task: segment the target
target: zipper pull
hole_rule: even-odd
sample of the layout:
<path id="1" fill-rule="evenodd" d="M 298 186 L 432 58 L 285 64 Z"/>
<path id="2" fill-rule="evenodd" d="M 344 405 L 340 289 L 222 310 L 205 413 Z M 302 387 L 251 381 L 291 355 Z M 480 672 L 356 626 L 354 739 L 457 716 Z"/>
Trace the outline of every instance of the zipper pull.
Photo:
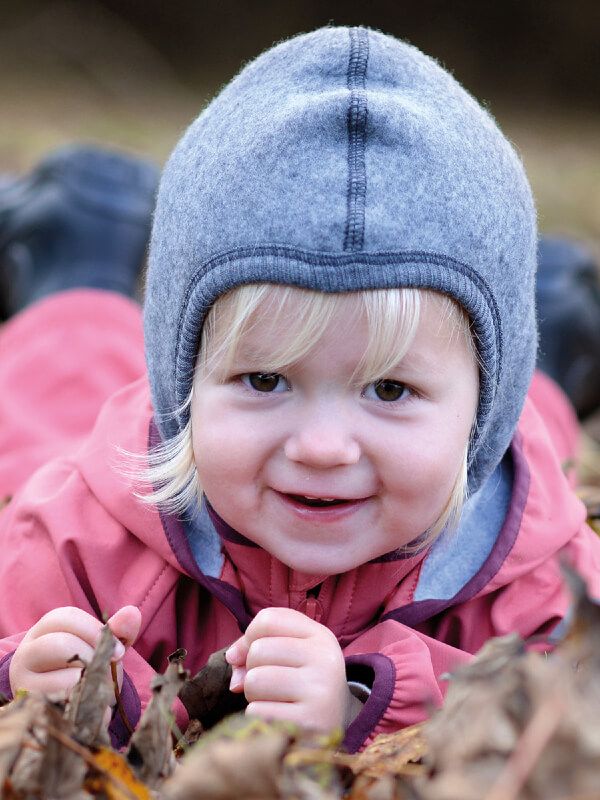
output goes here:
<path id="1" fill-rule="evenodd" d="M 323 607 L 320 601 L 316 597 L 309 595 L 301 601 L 297 608 L 297 610 L 305 614 L 309 618 L 318 622 L 320 622 L 323 616 Z"/>

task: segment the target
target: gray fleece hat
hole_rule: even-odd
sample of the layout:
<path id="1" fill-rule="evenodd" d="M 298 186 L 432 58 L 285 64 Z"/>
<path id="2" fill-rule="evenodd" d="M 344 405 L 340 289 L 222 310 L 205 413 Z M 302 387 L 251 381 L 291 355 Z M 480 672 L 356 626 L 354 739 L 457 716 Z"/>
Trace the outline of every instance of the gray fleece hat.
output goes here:
<path id="1" fill-rule="evenodd" d="M 242 283 L 265 282 L 288 284 L 329 292 L 402 286 L 433 288 L 456 299 L 472 318 L 482 365 L 477 427 L 470 453 L 469 488 L 474 492 L 499 463 L 512 437 L 532 374 L 535 358 L 534 274 L 536 258 L 535 209 L 521 162 L 490 116 L 442 67 L 412 46 L 367 28 L 327 27 L 281 43 L 251 62 L 204 110 L 178 143 L 163 172 L 152 233 L 145 310 L 146 355 L 156 420 L 163 439 L 172 436 L 187 422 L 189 411 L 173 416 L 190 392 L 202 324 L 209 307 L 219 295 Z"/>

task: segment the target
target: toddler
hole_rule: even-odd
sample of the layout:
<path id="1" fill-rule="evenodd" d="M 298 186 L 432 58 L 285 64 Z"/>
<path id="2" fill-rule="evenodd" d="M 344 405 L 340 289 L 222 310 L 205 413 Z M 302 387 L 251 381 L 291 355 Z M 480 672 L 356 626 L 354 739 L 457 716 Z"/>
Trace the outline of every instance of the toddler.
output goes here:
<path id="1" fill-rule="evenodd" d="M 560 577 L 559 556 L 565 556 L 585 575 L 593 593 L 600 593 L 600 545 L 585 523 L 585 509 L 572 492 L 534 400 L 541 384 L 531 384 L 536 352 L 534 297 L 536 232 L 533 202 L 521 163 L 488 114 L 438 64 L 406 44 L 367 28 L 325 28 L 278 45 L 244 68 L 192 125 L 172 154 L 162 176 L 152 234 L 144 311 L 146 373 L 107 400 L 92 431 L 76 449 L 38 469 L 1 514 L 0 688 L 9 695 L 20 688 L 67 692 L 79 676 L 69 657 L 89 657 L 105 614 L 116 637 L 123 702 L 133 725 L 150 696 L 150 679 L 178 646 L 188 649 L 187 667 L 195 671 L 220 647 L 233 668 L 231 691 L 245 695 L 250 713 L 322 729 L 343 726 L 346 748 L 355 751 L 375 736 L 420 721 L 444 696 L 442 675 L 465 663 L 489 637 L 516 631 L 524 637 L 550 634 L 566 613 L 569 602 Z M 93 349 L 136 315 L 132 306 L 100 288 L 57 293 L 11 319 L 3 343 L 50 314 L 56 325 L 90 301 L 110 325 L 92 327 L 97 332 L 82 375 L 102 373 L 111 356 Z M 117 744 L 126 735 L 116 714 L 110 728 Z M 178 703 L 177 724 L 186 727 L 186 709 Z M 133 334 L 129 350 L 139 354 L 139 338 Z"/>

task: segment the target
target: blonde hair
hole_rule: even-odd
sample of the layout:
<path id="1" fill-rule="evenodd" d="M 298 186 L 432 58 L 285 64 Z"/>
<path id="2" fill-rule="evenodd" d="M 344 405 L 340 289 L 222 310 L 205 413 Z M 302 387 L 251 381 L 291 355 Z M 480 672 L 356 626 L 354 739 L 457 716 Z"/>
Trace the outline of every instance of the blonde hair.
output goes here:
<path id="1" fill-rule="evenodd" d="M 440 304 L 440 324 L 450 319 L 456 336 L 464 336 L 477 360 L 477 355 L 468 317 L 465 311 L 449 297 L 430 290 L 406 288 L 381 289 L 329 294 L 297 287 L 262 283 L 239 286 L 219 298 L 212 307 L 204 323 L 196 368 L 203 374 L 227 370 L 243 337 L 257 322 L 255 313 L 259 308 L 277 318 L 292 301 L 294 310 L 293 319 L 286 319 L 287 335 L 275 343 L 264 369 L 270 372 L 283 371 L 312 350 L 319 341 L 343 303 L 346 314 L 348 298 L 353 298 L 356 314 L 366 314 L 368 329 L 367 347 L 352 377 L 352 383 L 361 386 L 383 378 L 402 358 L 410 346 L 418 327 L 422 303 L 434 300 Z M 191 414 L 186 426 L 175 436 L 151 449 L 149 453 L 135 457 L 139 465 L 127 473 L 152 490 L 135 493 L 145 503 L 156 505 L 167 512 L 183 514 L 199 502 L 202 492 L 197 475 L 192 444 Z M 468 443 L 448 501 L 436 522 L 428 529 L 425 539 L 431 542 L 445 527 L 456 527 L 466 495 Z M 176 414 L 190 409 L 193 390 Z"/>

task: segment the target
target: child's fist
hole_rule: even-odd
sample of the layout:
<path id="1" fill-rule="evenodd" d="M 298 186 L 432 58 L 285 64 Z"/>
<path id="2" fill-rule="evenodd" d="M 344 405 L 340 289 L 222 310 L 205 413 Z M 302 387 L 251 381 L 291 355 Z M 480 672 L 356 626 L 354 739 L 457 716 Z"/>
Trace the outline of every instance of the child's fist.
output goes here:
<path id="1" fill-rule="evenodd" d="M 10 683 L 13 694 L 20 689 L 66 696 L 81 676 L 81 667 L 67 664 L 76 655 L 88 663 L 91 659 L 102 628 L 102 622 L 75 606 L 54 609 L 43 616 L 26 634 L 12 657 L 9 672 Z M 122 669 L 121 662 L 127 646 L 131 645 L 138 634 L 141 622 L 140 610 L 133 606 L 126 606 L 119 609 L 107 622 L 114 636 L 119 640 L 115 646 L 113 661 L 118 662 L 118 677 L 120 686 L 122 679 Z"/>
<path id="2" fill-rule="evenodd" d="M 346 681 L 345 662 L 341 649 L 334 635 L 329 629 L 298 611 L 286 608 L 270 608 L 261 610 L 250 624 L 244 635 L 227 650 L 226 659 L 233 667 L 231 691 L 243 691 L 249 703 L 246 713 L 272 719 L 285 719 L 309 728 L 329 730 L 335 727 L 347 727 L 361 709 L 361 703 L 351 695 Z"/>

